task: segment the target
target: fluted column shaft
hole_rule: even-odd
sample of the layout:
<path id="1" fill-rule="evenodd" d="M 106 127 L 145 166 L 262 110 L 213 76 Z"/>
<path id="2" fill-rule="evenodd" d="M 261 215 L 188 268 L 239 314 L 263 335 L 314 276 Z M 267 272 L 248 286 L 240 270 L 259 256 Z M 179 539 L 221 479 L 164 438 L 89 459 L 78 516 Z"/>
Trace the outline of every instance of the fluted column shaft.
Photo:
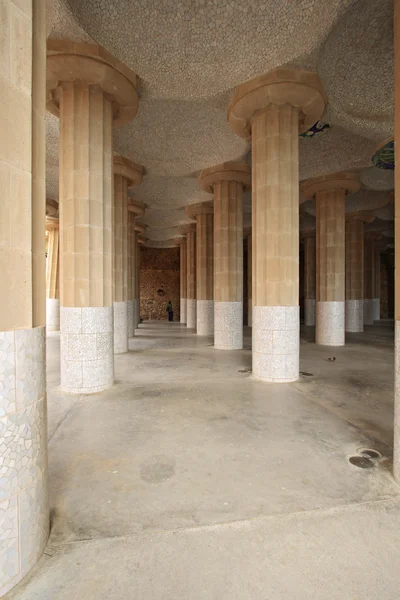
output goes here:
<path id="1" fill-rule="evenodd" d="M 395 272 L 395 359 L 394 363 L 395 367 L 394 412 L 394 443 L 393 466 L 393 473 L 397 482 L 400 483 L 400 267 L 400 229 L 398 226 L 398 215 L 400 215 L 400 152 L 395 152 L 395 194 L 394 196 L 396 221 L 395 232 L 395 261 L 396 265 Z M 395 84 L 395 139 L 400 141 L 400 9 L 397 1 L 394 5 L 394 62 Z"/>
<path id="2" fill-rule="evenodd" d="M 180 322 L 186 325 L 187 319 L 187 247 L 186 240 L 181 239 L 180 248 Z"/>
<path id="3" fill-rule="evenodd" d="M 323 345 L 338 346 L 344 345 L 345 341 L 345 204 L 345 190 L 339 189 L 317 191 L 316 197 L 316 247 L 317 251 L 316 264 L 316 342 Z"/>
<path id="4" fill-rule="evenodd" d="M 309 234 L 304 239 L 304 324 L 307 326 L 315 326 L 316 282 L 316 239 L 315 234 Z"/>
<path id="5" fill-rule="evenodd" d="M 380 281 L 381 263 L 380 248 L 376 243 L 375 250 L 375 294 L 373 308 L 373 316 L 374 322 L 380 320 L 380 287 L 381 283 Z"/>
<path id="6" fill-rule="evenodd" d="M 253 373 L 257 378 L 267 381 L 293 381 L 298 378 L 299 362 L 299 303 L 298 299 L 299 229 L 298 135 L 299 119 L 297 109 L 288 104 L 281 106 L 271 105 L 268 109 L 254 116 L 252 124 L 252 194 L 253 275 Z"/>
<path id="7" fill-rule="evenodd" d="M 47 255 L 46 278 L 46 326 L 48 331 L 58 331 L 60 328 L 60 302 L 59 279 L 59 229 L 58 224 L 52 224 L 47 227 L 48 233 L 48 248 Z"/>
<path id="8" fill-rule="evenodd" d="M 140 323 L 140 268 L 141 250 L 141 246 L 138 240 L 138 232 L 135 232 L 136 243 L 135 246 L 135 280 L 134 284 L 135 294 L 136 326 L 137 328 Z"/>
<path id="9" fill-rule="evenodd" d="M 364 325 L 374 325 L 374 310 L 375 288 L 375 268 L 376 264 L 375 249 L 375 238 L 366 234 L 364 237 Z"/>
<path id="10" fill-rule="evenodd" d="M 135 217 L 132 212 L 128 211 L 128 287 L 127 291 L 128 317 L 128 338 L 133 337 L 135 332 L 135 322 L 136 316 L 134 312 L 134 291 L 133 287 L 134 283 L 134 261 L 135 251 L 134 247 L 135 239 Z"/>
<path id="11" fill-rule="evenodd" d="M 196 217 L 196 330 L 198 335 L 212 335 L 214 331 L 214 300 L 213 257 L 213 212 L 206 214 L 198 214 Z"/>
<path id="12" fill-rule="evenodd" d="M 247 280 L 248 302 L 248 318 L 247 323 L 249 327 L 252 327 L 252 267 L 252 236 L 253 235 L 249 234 L 247 240 L 248 240 L 247 245 Z"/>
<path id="13" fill-rule="evenodd" d="M 363 301 L 364 257 L 364 224 L 362 220 L 351 218 L 346 220 L 345 251 L 346 287 L 345 320 L 345 330 L 349 332 L 363 332 Z"/>
<path id="14" fill-rule="evenodd" d="M 214 322 L 214 346 L 219 349 L 241 349 L 243 345 L 243 184 L 235 181 L 219 181 L 214 184 Z"/>
<path id="15" fill-rule="evenodd" d="M 114 196 L 113 219 L 113 297 L 114 347 L 114 353 L 118 354 L 128 352 L 128 237 L 128 180 L 120 174 L 114 174 Z"/>
<path id="16" fill-rule="evenodd" d="M 187 245 L 187 328 L 196 329 L 196 234 L 194 228 L 193 231 L 189 231 L 186 235 Z"/>

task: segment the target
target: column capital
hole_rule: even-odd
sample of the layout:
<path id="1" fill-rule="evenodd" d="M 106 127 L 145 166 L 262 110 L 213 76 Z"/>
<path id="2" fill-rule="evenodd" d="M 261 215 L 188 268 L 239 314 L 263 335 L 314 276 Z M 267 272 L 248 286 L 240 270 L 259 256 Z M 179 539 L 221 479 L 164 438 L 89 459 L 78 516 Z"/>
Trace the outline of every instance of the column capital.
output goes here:
<path id="1" fill-rule="evenodd" d="M 173 244 L 177 246 L 179 246 L 185 243 L 186 243 L 186 238 L 182 237 L 178 237 L 174 238 L 170 239 L 172 240 L 167 240 L 169 241 Z"/>
<path id="2" fill-rule="evenodd" d="M 180 226 L 178 229 L 179 234 L 182 235 L 186 235 L 189 233 L 195 233 L 196 231 L 196 226 L 193 222 L 193 224 L 189 224 Z"/>
<path id="3" fill-rule="evenodd" d="M 185 207 L 185 212 L 187 217 L 191 219 L 195 220 L 198 215 L 205 214 L 213 214 L 214 209 L 213 208 L 213 201 L 208 201 L 206 202 L 193 204 Z"/>
<path id="4" fill-rule="evenodd" d="M 46 216 L 46 220 L 45 225 L 47 231 L 53 230 L 55 229 L 59 229 L 59 219 L 57 218 Z"/>
<path id="5" fill-rule="evenodd" d="M 136 222 L 135 223 L 135 231 L 140 234 L 142 234 L 147 230 L 148 226 L 142 223 Z"/>
<path id="6" fill-rule="evenodd" d="M 67 40 L 49 39 L 47 43 L 47 72 L 46 76 L 47 108 L 52 114 L 59 116 L 59 99 L 57 91 L 60 85 L 81 81 L 87 84 L 101 88 L 106 95 L 113 101 L 114 125 L 119 126 L 132 120 L 137 113 L 139 98 L 136 90 L 137 78 L 135 73 L 115 58 L 102 47 L 95 44 L 77 43 Z"/>
<path id="7" fill-rule="evenodd" d="M 222 181 L 233 181 L 242 184 L 245 189 L 251 188 L 251 170 L 248 164 L 244 162 L 226 162 L 203 170 L 200 174 L 199 179 L 200 187 L 209 193 L 213 193 L 214 187 L 215 184 Z"/>
<path id="8" fill-rule="evenodd" d="M 128 188 L 132 188 L 136 185 L 139 185 L 142 181 L 144 168 L 140 165 L 135 163 L 128 159 L 119 155 L 113 155 L 113 167 L 114 175 L 120 175 L 128 180 Z"/>
<path id="9" fill-rule="evenodd" d="M 361 221 L 365 223 L 372 223 L 375 219 L 376 218 L 374 214 L 371 214 L 371 211 L 356 211 L 358 212 L 346 213 L 345 217 L 347 222 Z"/>
<path id="10" fill-rule="evenodd" d="M 133 213 L 135 217 L 140 217 L 144 215 L 146 207 L 146 204 L 137 200 L 133 200 L 132 198 L 128 198 L 128 211 L 132 212 Z"/>
<path id="11" fill-rule="evenodd" d="M 307 179 L 300 184 L 300 194 L 301 198 L 300 203 L 314 198 L 318 192 L 325 192 L 343 190 L 345 194 L 357 192 L 360 188 L 360 182 L 358 174 L 352 173 L 339 172 L 314 178 Z"/>
<path id="12" fill-rule="evenodd" d="M 237 87 L 228 108 L 228 122 L 233 131 L 241 137 L 246 138 L 251 137 L 251 121 L 255 115 L 273 105 L 280 106 L 287 104 L 299 109 L 299 122 L 300 128 L 299 133 L 306 131 L 316 122 L 321 119 L 328 101 L 317 73 L 284 68 L 277 68 L 242 84 Z"/>

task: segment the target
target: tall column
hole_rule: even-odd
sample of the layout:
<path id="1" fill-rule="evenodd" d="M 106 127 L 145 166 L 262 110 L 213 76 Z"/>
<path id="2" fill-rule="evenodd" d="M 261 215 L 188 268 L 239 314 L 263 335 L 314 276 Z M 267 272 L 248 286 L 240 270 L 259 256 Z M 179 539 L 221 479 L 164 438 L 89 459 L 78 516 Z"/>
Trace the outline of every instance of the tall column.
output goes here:
<path id="1" fill-rule="evenodd" d="M 196 330 L 197 334 L 206 336 L 213 335 L 214 331 L 214 299 L 213 262 L 213 208 L 212 201 L 186 206 L 186 213 L 189 218 L 196 219 Z"/>
<path id="2" fill-rule="evenodd" d="M 128 339 L 131 332 L 128 325 L 129 267 L 129 244 L 128 231 L 129 227 L 128 214 L 128 189 L 141 183 L 143 168 L 129 160 L 119 156 L 114 156 L 114 200 L 113 223 L 113 298 L 114 354 L 124 353 L 128 351 Z"/>
<path id="3" fill-rule="evenodd" d="M 200 186 L 206 191 L 214 194 L 214 347 L 218 349 L 241 349 L 243 344 L 243 187 L 250 187 L 251 179 L 250 167 L 245 163 L 224 163 L 204 170 L 199 177 Z"/>
<path id="4" fill-rule="evenodd" d="M 186 287 L 186 292 L 187 296 L 186 301 L 186 309 L 187 327 L 191 329 L 196 329 L 197 322 L 196 311 L 196 228 L 195 224 L 192 224 L 179 227 L 179 233 L 186 236 Z"/>
<path id="5" fill-rule="evenodd" d="M 395 272 L 395 374 L 394 404 L 395 408 L 394 413 L 394 440 L 393 473 L 395 478 L 400 484 L 400 220 L 398 216 L 400 213 L 400 154 L 398 151 L 395 155 L 395 195 L 394 199 L 395 205 L 395 261 L 396 265 Z M 394 2 L 394 62 L 395 84 L 395 141 L 400 140 L 400 9 L 399 2 Z"/>
<path id="6" fill-rule="evenodd" d="M 304 326 L 315 326 L 316 294 L 316 238 L 315 231 L 304 233 Z"/>
<path id="7" fill-rule="evenodd" d="M 320 80 L 315 73 L 279 68 L 243 84 L 237 88 L 228 110 L 228 117 L 231 128 L 242 137 L 252 137 L 252 214 L 253 262 L 253 375 L 260 380 L 275 382 L 288 382 L 298 380 L 299 362 L 299 311 L 298 288 L 299 254 L 299 185 L 298 162 L 298 135 L 320 119 L 325 109 L 325 97 Z"/>
<path id="8" fill-rule="evenodd" d="M 252 239 L 251 228 L 247 233 L 247 286 L 248 306 L 248 310 L 247 325 L 252 328 Z"/>
<path id="9" fill-rule="evenodd" d="M 316 198 L 316 343 L 321 345 L 336 346 L 344 345 L 345 341 L 345 197 L 348 192 L 357 192 L 360 186 L 358 176 L 352 173 L 338 173 L 307 180 L 301 184 L 301 190 L 304 198 Z"/>
<path id="10" fill-rule="evenodd" d="M 363 322 L 364 262 L 364 224 L 362 220 L 354 216 L 346 218 L 345 250 L 346 288 L 345 319 L 345 332 L 362 332 L 364 328 Z"/>
<path id="11" fill-rule="evenodd" d="M 380 320 L 380 282 L 381 260 L 381 248 L 377 243 L 375 246 L 375 287 L 374 285 L 375 295 L 373 305 L 373 316 L 374 322 Z"/>
<path id="12" fill-rule="evenodd" d="M 59 331 L 60 327 L 60 303 L 59 280 L 59 224 L 58 219 L 46 218 L 46 229 L 48 232 L 48 248 L 47 257 L 46 280 L 46 326 L 48 331 Z"/>
<path id="13" fill-rule="evenodd" d="M 129 199 L 128 204 L 128 225 L 129 229 L 128 236 L 128 323 L 128 338 L 134 337 L 136 327 L 138 326 L 140 318 L 138 304 L 139 291 L 138 274 L 138 244 L 137 239 L 139 234 L 136 230 L 136 225 L 140 231 L 144 231 L 145 227 L 137 223 L 137 218 L 143 216 L 145 212 L 146 205 L 136 200 Z"/>
<path id="14" fill-rule="evenodd" d="M 187 321 L 187 257 L 187 248 L 186 239 L 182 238 L 180 245 L 180 322 L 186 325 Z"/>
<path id="15" fill-rule="evenodd" d="M 139 327 L 140 321 L 140 268 L 141 250 L 141 246 L 144 245 L 147 240 L 143 235 L 147 227 L 146 225 L 139 223 L 136 219 L 135 224 L 135 235 L 134 266 L 134 280 L 133 284 L 134 294 L 134 320 L 135 328 Z M 145 214 L 143 209 L 143 213 L 139 213 L 137 203 L 135 203 L 135 210 L 137 211 L 136 215 Z"/>
<path id="16" fill-rule="evenodd" d="M 0 596 L 5 595 L 35 564 L 43 553 L 49 534 L 46 391 L 45 352 L 46 300 L 45 233 L 46 202 L 45 197 L 45 98 L 43 93 L 46 72 L 45 3 L 38 0 L 31 0 L 21 3 L 5 0 L 2 4 L 1 32 L 5 34 L 0 64 L 0 178 L 1 190 L 0 213 L 0 271 L 3 284 L 0 299 L 0 371 L 1 375 L 0 396 Z"/>
<path id="17" fill-rule="evenodd" d="M 364 325 L 374 325 L 374 312 L 375 290 L 375 268 L 376 264 L 375 247 L 376 239 L 380 237 L 374 232 L 366 232 L 364 236 Z"/>
<path id="18" fill-rule="evenodd" d="M 137 111 L 136 75 L 96 45 L 81 44 L 51 39 L 48 43 L 47 80 L 48 109 L 60 117 L 60 201 L 61 263 L 60 276 L 61 300 L 61 388 L 67 392 L 81 394 L 99 392 L 113 385 L 114 378 L 113 355 L 113 279 L 112 228 L 113 202 L 112 127 L 130 121 Z"/>

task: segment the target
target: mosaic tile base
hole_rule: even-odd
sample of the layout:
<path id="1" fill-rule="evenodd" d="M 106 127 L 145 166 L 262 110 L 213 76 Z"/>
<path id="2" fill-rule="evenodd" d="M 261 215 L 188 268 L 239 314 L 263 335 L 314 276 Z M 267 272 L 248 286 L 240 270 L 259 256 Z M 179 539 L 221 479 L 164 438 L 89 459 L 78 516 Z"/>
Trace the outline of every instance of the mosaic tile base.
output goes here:
<path id="1" fill-rule="evenodd" d="M 119 354 L 128 352 L 128 306 L 127 302 L 114 302 L 113 305 L 114 338 L 114 354 Z"/>
<path id="2" fill-rule="evenodd" d="M 321 345 L 334 346 L 341 346 L 345 344 L 345 302 L 337 301 L 330 302 L 317 302 L 316 309 L 316 343 Z"/>
<path id="3" fill-rule="evenodd" d="M 56 299 L 48 298 L 46 301 L 46 326 L 48 331 L 59 331 L 60 327 L 60 300 Z"/>
<path id="4" fill-rule="evenodd" d="M 345 300 L 345 332 L 361 332 L 364 330 L 363 313 L 363 300 Z"/>
<path id="5" fill-rule="evenodd" d="M 198 335 L 207 336 L 213 335 L 214 331 L 214 300 L 197 300 L 196 309 L 196 316 L 197 324 L 196 331 Z"/>

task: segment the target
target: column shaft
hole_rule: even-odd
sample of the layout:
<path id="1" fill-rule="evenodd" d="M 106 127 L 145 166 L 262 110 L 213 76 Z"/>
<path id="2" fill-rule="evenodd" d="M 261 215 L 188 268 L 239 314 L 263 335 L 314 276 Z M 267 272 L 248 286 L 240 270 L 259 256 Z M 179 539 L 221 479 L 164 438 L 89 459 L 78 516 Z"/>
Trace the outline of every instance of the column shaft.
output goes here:
<path id="1" fill-rule="evenodd" d="M 345 191 L 341 189 L 318 191 L 316 195 L 316 246 L 317 250 L 316 265 L 316 342 L 323 345 L 336 346 L 344 345 L 345 341 Z"/>
<path id="2" fill-rule="evenodd" d="M 128 273 L 127 308 L 128 330 L 128 338 L 133 337 L 135 333 L 136 319 L 136 315 L 134 311 L 134 267 L 135 247 L 134 249 L 135 241 L 135 215 L 130 211 L 128 211 Z"/>
<path id="3" fill-rule="evenodd" d="M 252 161 L 253 193 L 252 199 L 253 271 L 253 372 L 255 377 L 267 381 L 288 382 L 298 380 L 299 362 L 299 308 L 298 304 L 299 262 L 299 193 L 298 170 L 298 110 L 290 105 L 272 106 L 253 117 L 252 129 Z"/>
<path id="4" fill-rule="evenodd" d="M 345 316 L 345 330 L 348 332 L 363 332 L 363 306 L 364 252 L 364 222 L 358 219 L 350 219 L 346 221 L 345 247 L 346 291 Z"/>
<path id="5" fill-rule="evenodd" d="M 186 324 L 187 320 L 187 268 L 187 247 L 186 240 L 181 240 L 180 247 L 180 322 Z"/>
<path id="6" fill-rule="evenodd" d="M 316 240 L 315 235 L 307 235 L 304 239 L 304 324 L 307 326 L 315 326 L 316 282 Z"/>
<path id="7" fill-rule="evenodd" d="M 196 234 L 194 230 L 187 233 L 187 307 L 187 328 L 196 329 Z"/>
<path id="8" fill-rule="evenodd" d="M 395 367 L 394 422 L 394 442 L 393 471 L 394 477 L 399 484 L 400 482 L 400 267 L 400 221 L 397 216 L 395 223 L 395 262 L 396 266 L 394 276 L 395 282 L 395 359 L 394 363 Z M 397 1 L 394 5 L 394 62 L 395 84 L 395 139 L 400 141 L 400 8 Z M 395 153 L 395 193 L 394 197 L 395 207 L 395 215 L 400 215 L 400 152 Z"/>
<path id="9" fill-rule="evenodd" d="M 61 294 L 61 388 L 71 393 L 91 393 L 101 391 L 111 386 L 114 378 L 113 363 L 112 257 L 112 103 L 98 87 L 88 85 L 81 81 L 61 83 L 58 89 L 60 106 L 60 200 L 61 266 L 60 272 Z"/>
<path id="10" fill-rule="evenodd" d="M 18 3 L 6 0 L 2 4 L 1 33 L 6 36 L 7 44 L 2 44 L 2 59 L 0 63 L 0 174 L 1 191 L 0 214 L 0 275 L 4 283 L 0 299 L 0 448 L 1 464 L 0 487 L 0 597 L 8 593 L 35 564 L 43 553 L 49 535 L 49 515 L 47 481 L 47 436 L 45 350 L 46 298 L 45 246 L 45 128 L 46 26 L 45 2 L 34 0 Z"/>
<path id="11" fill-rule="evenodd" d="M 48 228 L 48 248 L 47 257 L 46 280 L 46 325 L 48 331 L 58 331 L 60 328 L 60 303 L 59 280 L 59 230 L 58 225 L 53 225 Z"/>
<path id="12" fill-rule="evenodd" d="M 241 349 L 243 345 L 243 184 L 235 181 L 220 181 L 214 184 L 214 323 L 214 347 L 220 349 Z"/>
<path id="13" fill-rule="evenodd" d="M 136 327 L 138 327 L 140 323 L 140 267 L 141 247 L 138 241 L 138 234 L 139 233 L 135 232 L 136 241 L 136 245 L 135 266 L 136 267 L 135 272 L 135 300 L 134 307 L 136 312 L 136 316 L 135 320 L 136 324 Z"/>
<path id="14" fill-rule="evenodd" d="M 377 244 L 375 247 L 375 288 L 374 286 L 375 294 L 373 306 L 373 317 L 374 321 L 380 321 L 380 278 L 381 264 L 380 249 Z"/>
<path id="15" fill-rule="evenodd" d="M 209 214 L 198 214 L 196 217 L 196 311 L 197 335 L 213 335 L 214 329 L 214 307 L 213 294 L 214 290 L 213 269 L 213 213 Z"/>
<path id="16" fill-rule="evenodd" d="M 375 287 L 375 266 L 376 262 L 375 255 L 375 239 L 365 234 L 364 241 L 364 325 L 374 325 L 374 309 Z"/>
<path id="17" fill-rule="evenodd" d="M 247 279 L 248 301 L 248 321 L 247 323 L 249 327 L 252 327 L 252 236 L 253 235 L 249 234 L 247 240 L 248 240 L 247 245 Z"/>
<path id="18" fill-rule="evenodd" d="M 114 353 L 124 353 L 128 351 L 128 207 L 128 180 L 120 174 L 114 174 L 114 199 L 113 222 L 113 245 L 114 279 L 113 283 L 114 295 L 113 309 L 114 337 Z"/>

